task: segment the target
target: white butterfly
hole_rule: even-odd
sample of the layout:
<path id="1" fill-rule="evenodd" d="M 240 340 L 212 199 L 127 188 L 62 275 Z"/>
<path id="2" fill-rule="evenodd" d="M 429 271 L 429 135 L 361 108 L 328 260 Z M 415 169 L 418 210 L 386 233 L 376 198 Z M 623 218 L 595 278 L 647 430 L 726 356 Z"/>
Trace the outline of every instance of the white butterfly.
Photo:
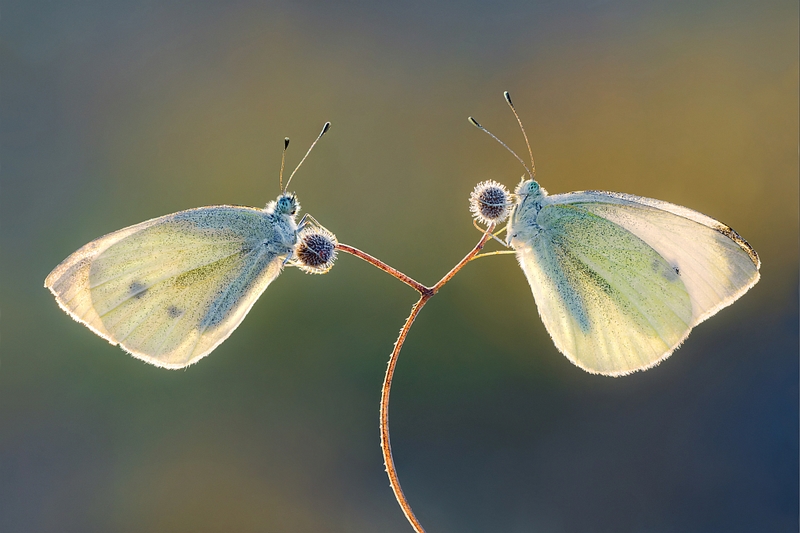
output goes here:
<path id="1" fill-rule="evenodd" d="M 71 316 L 114 345 L 118 344 L 134 356 L 159 367 L 180 368 L 190 365 L 211 352 L 236 329 L 262 293 L 288 263 L 312 273 L 326 273 L 335 258 L 336 238 L 307 215 L 297 224 L 296 215 L 300 207 L 294 193 L 286 192 L 293 173 L 281 195 L 263 209 L 225 205 L 196 208 L 152 219 L 96 239 L 69 256 L 48 275 L 44 284 L 54 295 L 60 307 Z M 330 126 L 328 122 L 305 156 Z"/>
<path id="2" fill-rule="evenodd" d="M 630 195 L 599 191 L 584 191 L 550 196 L 535 180 L 532 156 L 528 179 L 524 179 L 517 187 L 511 208 L 505 244 L 513 248 L 531 287 L 541 319 L 558 349 L 573 363 L 588 372 L 616 376 L 647 369 L 663 361 L 686 339 L 692 328 L 735 301 L 759 280 L 760 261 L 754 249 L 730 227 L 695 211 L 662 201 Z M 496 202 L 485 209 L 491 213 L 499 211 Z M 505 93 L 507 102 L 516 113 L 509 95 Z M 477 127 L 496 138 L 471 118 Z M 483 188 L 500 186 L 494 183 Z"/>

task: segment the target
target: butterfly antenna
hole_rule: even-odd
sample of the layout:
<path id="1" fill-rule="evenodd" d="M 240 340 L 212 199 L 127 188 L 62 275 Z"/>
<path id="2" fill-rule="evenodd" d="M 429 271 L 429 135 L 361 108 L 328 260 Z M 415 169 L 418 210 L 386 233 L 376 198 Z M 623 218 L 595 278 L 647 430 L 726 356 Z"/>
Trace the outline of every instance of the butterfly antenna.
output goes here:
<path id="1" fill-rule="evenodd" d="M 530 173 L 532 177 L 535 177 L 535 165 L 533 156 L 530 144 L 522 123 L 515 108 L 508 91 L 504 91 L 504 96 L 507 103 L 511 109 L 518 123 L 524 137 L 531 161 L 531 168 Z"/>
<path id="2" fill-rule="evenodd" d="M 489 131 L 482 126 L 477 120 L 470 116 L 468 119 L 473 125 L 490 136 L 510 152 L 520 163 L 525 169 L 528 175 L 533 179 L 533 175 L 531 171 L 520 157 L 502 141 Z"/>
<path id="3" fill-rule="evenodd" d="M 283 173 L 285 164 L 285 154 L 289 144 L 290 140 L 288 137 L 285 137 L 284 142 L 284 147 L 282 155 L 280 171 L 279 176 L 280 188 L 283 192 L 282 177 Z"/>
<path id="4" fill-rule="evenodd" d="M 326 122 L 317 138 L 311 145 L 307 152 L 300 162 L 291 174 L 287 181 L 287 185 L 283 188 L 284 194 L 288 189 L 289 183 L 290 183 L 294 175 L 303 163 L 309 154 L 316 144 L 329 129 L 331 125 L 330 122 Z"/>

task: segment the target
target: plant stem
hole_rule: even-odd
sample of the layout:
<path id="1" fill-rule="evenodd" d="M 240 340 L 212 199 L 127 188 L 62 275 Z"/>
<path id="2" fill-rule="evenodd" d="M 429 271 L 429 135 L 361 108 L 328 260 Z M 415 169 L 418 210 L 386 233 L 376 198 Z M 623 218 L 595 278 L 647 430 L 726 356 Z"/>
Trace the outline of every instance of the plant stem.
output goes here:
<path id="1" fill-rule="evenodd" d="M 424 529 L 416 517 L 402 490 L 394 462 L 391 447 L 389 427 L 389 400 L 392 381 L 399 354 L 410 328 L 417 316 L 432 294 L 423 294 L 413 307 L 409 316 L 401 329 L 388 363 L 386 372 L 381 391 L 380 414 L 380 424 L 381 446 L 386 472 L 396 499 L 407 519 L 417 533 L 424 533 Z"/>
<path id="2" fill-rule="evenodd" d="M 495 226 L 492 222 L 486 229 L 480 240 L 470 252 L 455 266 L 435 285 L 431 289 L 434 294 L 460 270 L 480 252 L 491 237 Z"/>
<path id="3" fill-rule="evenodd" d="M 382 261 L 352 246 L 342 243 L 338 243 L 337 248 L 341 250 L 357 257 L 388 273 L 399 280 L 417 290 L 421 294 L 426 294 L 430 289 Z"/>
<path id="4" fill-rule="evenodd" d="M 384 462 L 391 487 L 397 500 L 407 519 L 417 533 L 425 533 L 424 529 L 416 517 L 402 490 L 395 466 L 391 449 L 389 426 L 389 402 L 392 380 L 400 352 L 410 329 L 421 310 L 431 297 L 460 270 L 482 250 L 491 235 L 495 225 L 491 224 L 473 249 L 438 282 L 432 287 L 425 286 L 379 260 L 353 247 L 339 243 L 337 248 L 363 259 L 407 284 L 420 293 L 420 298 L 413 306 L 409 315 L 400 331 L 389 360 L 381 392 L 380 418 L 381 447 L 383 454 Z"/>

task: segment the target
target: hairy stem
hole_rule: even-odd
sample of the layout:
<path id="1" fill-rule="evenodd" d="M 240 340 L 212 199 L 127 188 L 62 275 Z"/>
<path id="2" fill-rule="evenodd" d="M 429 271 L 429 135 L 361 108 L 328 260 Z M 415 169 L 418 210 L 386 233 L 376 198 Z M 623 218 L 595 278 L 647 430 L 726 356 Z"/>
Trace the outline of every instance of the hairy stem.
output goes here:
<path id="1" fill-rule="evenodd" d="M 392 381 L 399 354 L 408 332 L 417 316 L 428 300 L 432 297 L 432 293 L 422 294 L 418 302 L 414 304 L 410 314 L 401 329 L 388 363 L 381 393 L 380 412 L 380 424 L 381 446 L 385 466 L 392 490 L 401 508 L 407 519 L 417 533 L 424 533 L 424 529 L 416 517 L 402 490 L 394 462 L 391 447 L 389 427 L 389 400 Z"/>
<path id="2" fill-rule="evenodd" d="M 374 257 L 348 245 L 339 244 L 338 248 L 364 260 L 386 272 L 420 292 L 420 298 L 414 305 L 399 334 L 389 359 L 381 393 L 380 420 L 381 446 L 385 465 L 390 484 L 396 498 L 407 519 L 417 533 L 424 533 L 424 529 L 416 517 L 402 490 L 394 462 L 391 447 L 389 425 L 389 402 L 391 386 L 398 358 L 409 331 L 420 311 L 431 297 L 460 270 L 470 261 L 475 258 L 485 245 L 496 225 L 492 224 L 488 228 L 474 248 L 439 281 L 432 288 L 423 285 Z"/>
<path id="3" fill-rule="evenodd" d="M 355 256 L 390 274 L 397 279 L 417 290 L 420 294 L 424 294 L 430 290 L 429 288 L 411 278 L 380 260 L 352 246 L 342 243 L 337 243 L 337 249 Z"/>

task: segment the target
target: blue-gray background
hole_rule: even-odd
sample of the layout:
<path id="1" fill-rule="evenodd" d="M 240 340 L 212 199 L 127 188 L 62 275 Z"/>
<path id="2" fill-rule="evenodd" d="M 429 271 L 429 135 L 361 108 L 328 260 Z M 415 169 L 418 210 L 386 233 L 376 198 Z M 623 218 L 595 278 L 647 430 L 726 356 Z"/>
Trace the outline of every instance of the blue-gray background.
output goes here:
<path id="1" fill-rule="evenodd" d="M 493 178 L 513 187 L 522 171 L 512 157 L 465 121 L 471 113 L 521 153 L 526 150 L 501 92 L 510 89 L 531 136 L 541 183 L 553 193 L 598 188 L 659 198 L 704 212 L 736 228 L 762 254 L 762 281 L 736 304 L 699 327 L 675 355 L 655 369 L 618 380 L 588 375 L 557 353 L 540 322 L 527 283 L 512 256 L 500 256 L 471 263 L 424 309 L 401 356 L 392 399 L 392 435 L 401 481 L 419 517 L 431 532 L 796 532 L 798 527 L 798 6 L 796 2 L 652 2 L 630 1 L 508 2 L 54 2 L 6 0 L 0 13 L 2 205 L 0 411 L 0 532 L 409 532 L 388 486 L 378 446 L 378 394 L 389 351 L 416 293 L 351 256 L 342 256 L 328 276 L 309 276 L 290 268 L 270 287 L 235 334 L 209 357 L 185 371 L 164 371 L 132 359 L 68 318 L 41 285 L 49 270 L 94 237 L 143 220 L 190 207 L 222 203 L 262 205 L 275 196 L 282 138 L 292 136 L 288 165 L 293 167 L 326 119 L 334 126 L 293 182 L 304 208 L 346 242 L 370 252 L 427 284 L 439 279 L 478 239 L 467 212 L 467 194 L 478 180 Z"/>

